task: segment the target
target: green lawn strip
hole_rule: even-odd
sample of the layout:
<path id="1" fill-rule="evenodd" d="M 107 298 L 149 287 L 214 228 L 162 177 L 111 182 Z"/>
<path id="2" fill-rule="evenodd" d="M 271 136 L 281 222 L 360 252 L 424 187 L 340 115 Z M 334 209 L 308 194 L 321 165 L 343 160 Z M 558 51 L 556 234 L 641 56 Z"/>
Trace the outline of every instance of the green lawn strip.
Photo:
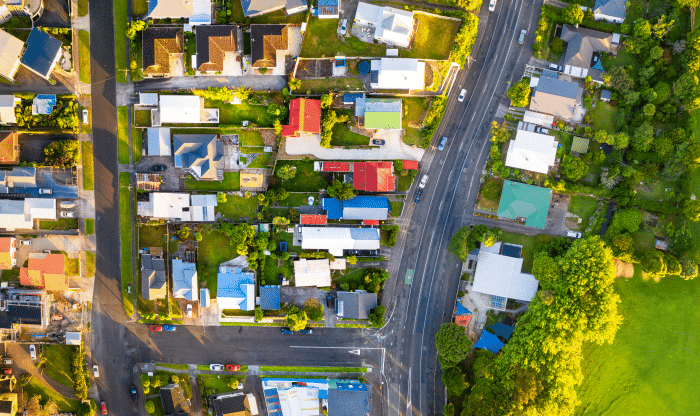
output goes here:
<path id="1" fill-rule="evenodd" d="M 332 130 L 332 135 L 331 146 L 353 146 L 370 145 L 370 138 L 366 136 L 350 131 L 346 123 L 336 123 Z M 354 110 L 337 110 L 336 112 L 340 115 L 345 114 L 352 116 Z"/>
<path id="2" fill-rule="evenodd" d="M 35 396 L 41 396 L 40 404 L 44 405 L 50 400 L 57 404 L 59 412 L 76 412 L 80 405 L 80 401 L 76 399 L 68 399 L 63 397 L 46 385 L 33 377 L 28 384 L 22 388 L 28 398 Z"/>
<path id="3" fill-rule="evenodd" d="M 83 172 L 83 189 L 88 191 L 90 190 L 94 190 L 94 180 L 93 157 L 93 146 L 92 142 L 86 141 L 81 141 L 81 153 Z"/>
<path id="4" fill-rule="evenodd" d="M 523 259 L 523 266 L 522 273 L 531 273 L 533 261 L 533 250 L 536 243 L 536 237 L 504 232 L 499 236 L 499 241 L 523 246 L 521 256 Z"/>
<path id="5" fill-rule="evenodd" d="M 15 268 L 17 269 L 12 269 L 2 270 L 1 273 L 1 280 L 4 282 L 12 280 L 16 280 L 19 279 L 20 268 Z"/>
<path id="6" fill-rule="evenodd" d="M 364 367 L 301 367 L 279 366 L 262 366 L 258 369 L 261 371 L 280 372 L 297 372 L 295 373 L 304 372 L 339 372 L 362 373 L 368 370 Z"/>
<path id="7" fill-rule="evenodd" d="M 123 301 L 127 315 L 131 318 L 133 315 L 133 299 L 131 294 L 127 294 L 126 285 L 132 282 L 132 240 L 131 217 L 131 203 L 129 191 L 130 180 L 128 172 L 120 172 L 119 178 L 120 186 L 120 200 L 119 204 L 120 216 L 121 252 L 121 269 L 122 291 Z"/>
<path id="8" fill-rule="evenodd" d="M 148 13 L 148 0 L 132 0 L 132 15 L 140 16 L 145 15 Z"/>
<path id="9" fill-rule="evenodd" d="M 592 124 L 595 130 L 604 130 L 609 133 L 615 133 L 616 129 L 614 124 L 614 120 L 618 112 L 617 107 L 612 106 L 608 103 L 605 103 L 599 100 L 596 104 L 595 108 L 593 108 L 591 112 Z"/>
<path id="10" fill-rule="evenodd" d="M 79 17 L 83 17 L 87 15 L 89 10 L 89 0 L 78 0 L 78 15 Z"/>
<path id="11" fill-rule="evenodd" d="M 142 156 L 143 135 L 144 129 L 136 128 L 135 125 L 132 125 L 132 156 L 134 164 L 138 162 Z"/>
<path id="12" fill-rule="evenodd" d="M 39 229 L 44 230 L 63 230 L 78 229 L 78 220 L 74 218 L 60 218 L 56 220 L 41 220 L 39 223 Z"/>
<path id="13" fill-rule="evenodd" d="M 170 364 L 158 363 L 157 366 L 167 368 L 181 370 L 186 370 L 190 367 L 186 364 Z"/>
<path id="14" fill-rule="evenodd" d="M 391 203 L 390 201 L 391 211 L 391 216 L 395 217 L 399 217 L 400 216 L 403 209 L 404 203 L 405 202 L 397 201 L 392 201 Z"/>
<path id="15" fill-rule="evenodd" d="M 309 21 L 304 36 L 301 53 L 301 56 L 312 58 L 330 57 L 338 55 L 353 56 L 386 56 L 386 46 L 362 42 L 354 36 L 344 37 L 345 42 L 341 41 L 336 34 L 338 25 L 338 19 L 320 19 L 316 17 L 312 17 Z"/>
<path id="16" fill-rule="evenodd" d="M 262 323 L 246 322 L 221 322 L 220 326 L 269 326 L 280 327 L 288 325 L 284 322 Z"/>
<path id="17" fill-rule="evenodd" d="M 92 277 L 95 273 L 95 253 L 89 251 L 87 252 L 86 253 L 86 266 L 87 270 L 86 272 L 87 277 Z"/>
<path id="18" fill-rule="evenodd" d="M 128 107 L 121 106 L 117 108 L 118 136 L 118 160 L 120 164 L 129 164 L 129 156 L 128 117 Z"/>
<path id="19" fill-rule="evenodd" d="M 86 83 L 90 83 L 91 76 L 90 75 L 90 62 L 89 33 L 85 30 L 79 30 L 79 63 L 80 81 Z"/>
<path id="20" fill-rule="evenodd" d="M 185 189 L 188 190 L 211 191 L 236 191 L 240 189 L 240 172 L 224 172 L 224 176 L 223 181 L 199 181 L 192 178 L 185 178 Z"/>
<path id="21" fill-rule="evenodd" d="M 57 382 L 69 388 L 74 388 L 73 374 L 71 367 L 72 358 L 78 348 L 77 346 L 61 345 L 55 345 L 49 344 L 44 346 L 43 353 L 47 360 L 46 364 L 44 369 L 47 375 Z"/>
<path id="22" fill-rule="evenodd" d="M 114 12 L 115 49 L 115 58 L 117 74 L 116 75 L 117 82 L 123 83 L 126 82 L 127 56 L 126 46 L 127 12 L 127 0 L 114 0 L 113 8 Z"/>
<path id="23" fill-rule="evenodd" d="M 347 78 L 329 78 L 319 79 L 301 80 L 301 84 L 299 91 L 304 92 L 308 91 L 310 93 L 327 93 L 330 91 L 364 91 L 364 85 L 360 79 L 349 77 Z"/>
<path id="24" fill-rule="evenodd" d="M 372 325 L 370 324 L 335 324 L 335 327 L 340 328 L 372 328 Z"/>
<path id="25" fill-rule="evenodd" d="M 321 176 L 320 172 L 315 172 L 313 166 L 313 161 L 295 160 L 285 160 L 283 161 L 278 161 L 276 166 L 277 170 L 283 166 L 289 165 L 297 167 L 297 172 L 294 178 L 283 181 L 283 187 L 290 192 L 317 192 L 321 189 L 325 189 L 329 185 L 328 181 Z"/>
<path id="26" fill-rule="evenodd" d="M 222 125 L 233 125 L 240 126 L 245 119 L 252 124 L 262 127 L 271 127 L 273 122 L 268 115 L 267 110 L 267 106 L 261 105 L 252 105 L 246 102 L 239 104 L 232 104 L 214 100 L 205 99 L 205 108 L 219 108 L 219 123 Z"/>
<path id="27" fill-rule="evenodd" d="M 248 168 L 265 168 L 267 165 L 271 157 L 271 153 L 263 153 L 258 155 L 257 155 L 250 165 L 248 165 Z"/>
<path id="28" fill-rule="evenodd" d="M 91 218 L 87 218 L 86 220 L 85 218 L 85 233 L 86 235 L 90 235 L 94 234 L 95 230 L 95 220 Z"/>
<path id="29" fill-rule="evenodd" d="M 401 51 L 400 56 L 404 58 L 417 58 L 426 59 L 445 60 L 449 59 L 455 37 L 462 23 L 461 21 L 448 19 L 420 13 L 417 13 L 413 16 L 418 23 L 418 27 L 415 33 L 412 47 L 410 51 Z"/>
<path id="30" fill-rule="evenodd" d="M 206 287 L 210 289 L 212 299 L 216 297 L 216 282 L 219 265 L 238 256 L 236 248 L 224 234 L 217 231 L 213 231 L 203 236 L 202 240 L 199 244 L 197 268 L 200 283 L 206 281 Z"/>
<path id="31" fill-rule="evenodd" d="M 245 217 L 252 219 L 256 217 L 258 202 L 257 198 L 248 198 L 232 195 L 227 195 L 227 201 L 223 203 L 218 203 L 215 211 L 220 213 L 227 219 L 237 219 Z"/>

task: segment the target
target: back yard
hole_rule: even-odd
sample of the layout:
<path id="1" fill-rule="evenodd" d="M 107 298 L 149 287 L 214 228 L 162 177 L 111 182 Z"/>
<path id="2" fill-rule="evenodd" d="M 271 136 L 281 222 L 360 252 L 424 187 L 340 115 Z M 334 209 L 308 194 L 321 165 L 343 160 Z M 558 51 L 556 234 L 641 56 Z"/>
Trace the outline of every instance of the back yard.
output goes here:
<path id="1" fill-rule="evenodd" d="M 461 21 L 448 19 L 420 13 L 414 15 L 418 25 L 414 39 L 413 48 L 409 51 L 401 51 L 400 56 L 408 58 L 417 58 L 426 59 L 445 60 L 449 59 L 455 37 L 461 25 Z"/>
<path id="2" fill-rule="evenodd" d="M 609 104 L 610 103 L 605 103 L 599 100 L 591 111 L 592 125 L 595 130 L 604 130 L 610 133 L 614 133 L 617 129 L 615 128 L 614 121 L 618 111 L 616 107 Z"/>
<path id="3" fill-rule="evenodd" d="M 243 121 L 247 120 L 252 124 L 261 127 L 271 127 L 273 122 L 268 116 L 267 111 L 267 107 L 263 105 L 251 105 L 246 102 L 234 105 L 220 101 L 205 99 L 205 108 L 219 108 L 219 122 L 220 126 L 227 125 L 241 126 Z"/>
<path id="4" fill-rule="evenodd" d="M 346 123 L 336 123 L 332 130 L 333 133 L 331 143 L 332 146 L 348 146 L 369 145 L 370 138 L 366 136 L 350 131 Z M 335 110 L 340 115 L 348 115 L 352 119 L 355 110 Z"/>
<path id="5" fill-rule="evenodd" d="M 282 186 L 290 192 L 316 192 L 321 189 L 325 189 L 329 184 L 327 180 L 322 177 L 320 173 L 313 170 L 313 161 L 299 160 L 281 160 L 277 162 L 277 169 L 287 165 L 296 166 L 297 168 L 297 172 L 294 178 L 282 182 Z"/>
<path id="6" fill-rule="evenodd" d="M 313 16 L 309 21 L 304 37 L 302 47 L 301 56 L 312 58 L 331 57 L 336 55 L 355 56 L 386 56 L 386 47 L 382 45 L 376 45 L 363 42 L 353 36 L 346 37 L 344 42 L 340 40 L 336 34 L 338 29 L 338 19 L 319 19 Z"/>
<path id="7" fill-rule="evenodd" d="M 199 181 L 189 177 L 185 179 L 185 189 L 188 190 L 213 191 L 236 191 L 240 189 L 240 172 L 224 172 L 224 176 L 223 181 Z"/>
<path id="8" fill-rule="evenodd" d="M 226 235 L 217 231 L 213 231 L 204 235 L 203 239 L 199 243 L 197 268 L 200 285 L 205 282 L 207 288 L 209 288 L 211 293 L 211 298 L 216 298 L 216 289 L 217 273 L 219 264 L 232 259 L 238 256 L 235 245 L 232 244 Z"/>
<path id="9" fill-rule="evenodd" d="M 220 213 L 227 219 L 237 219 L 245 217 L 252 219 L 256 217 L 256 210 L 258 203 L 258 199 L 253 197 L 249 198 L 241 197 L 234 195 L 227 195 L 227 201 L 223 203 L 217 203 L 216 212 Z"/>

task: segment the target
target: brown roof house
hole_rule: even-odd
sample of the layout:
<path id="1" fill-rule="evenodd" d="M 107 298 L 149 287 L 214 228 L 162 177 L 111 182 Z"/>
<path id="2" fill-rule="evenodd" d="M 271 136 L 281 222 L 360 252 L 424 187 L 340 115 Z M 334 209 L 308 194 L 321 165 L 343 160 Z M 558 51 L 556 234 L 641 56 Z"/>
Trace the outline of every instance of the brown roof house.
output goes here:
<path id="1" fill-rule="evenodd" d="M 0 164 L 19 164 L 19 153 L 18 134 L 15 130 L 14 132 L 0 132 Z"/>
<path id="2" fill-rule="evenodd" d="M 170 384 L 159 389 L 163 410 L 165 416 L 172 416 L 187 415 L 190 410 L 182 389 L 179 384 Z"/>
<path id="3" fill-rule="evenodd" d="M 238 36 L 238 26 L 234 25 L 203 25 L 196 28 L 196 66 L 199 73 L 219 74 L 227 76 L 238 76 L 242 75 L 241 62 L 241 52 L 238 48 L 237 42 Z"/>
<path id="4" fill-rule="evenodd" d="M 151 77 L 161 76 L 164 77 L 184 75 L 183 51 L 184 39 L 184 33 L 182 28 L 166 27 L 151 27 L 142 32 L 142 66 L 144 76 Z"/>
<path id="5" fill-rule="evenodd" d="M 285 25 L 253 24 L 250 29 L 251 35 L 251 59 L 253 68 L 269 68 L 263 73 L 274 75 L 284 75 L 285 71 L 285 58 L 292 50 L 297 48 L 296 43 L 292 41 L 292 38 L 296 39 L 299 31 L 299 26 Z"/>

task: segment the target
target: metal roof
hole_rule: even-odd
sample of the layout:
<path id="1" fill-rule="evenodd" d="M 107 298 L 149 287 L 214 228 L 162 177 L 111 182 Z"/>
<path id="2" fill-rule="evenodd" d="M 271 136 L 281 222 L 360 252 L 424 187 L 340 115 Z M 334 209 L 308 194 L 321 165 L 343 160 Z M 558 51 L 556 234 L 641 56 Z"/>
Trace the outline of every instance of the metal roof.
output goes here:
<path id="1" fill-rule="evenodd" d="M 626 14 L 626 8 L 627 0 L 596 0 L 593 10 L 595 14 L 600 14 L 619 18 L 624 19 Z"/>
<path id="2" fill-rule="evenodd" d="M 217 275 L 217 302 L 220 308 L 227 309 L 238 309 L 247 311 L 254 310 L 255 306 L 255 276 L 253 273 L 243 272 L 241 268 L 231 267 L 219 267 L 219 271 Z"/>
<path id="3" fill-rule="evenodd" d="M 544 230 L 545 226 L 553 190 L 531 185 L 505 180 L 498 210 L 498 216 L 511 219 L 522 218 L 526 218 L 526 225 Z"/>
<path id="4" fill-rule="evenodd" d="M 280 291 L 281 287 L 277 285 L 272 285 L 270 286 L 261 286 L 259 291 L 260 293 L 260 308 L 263 310 L 280 310 Z"/>
<path id="5" fill-rule="evenodd" d="M 54 65 L 61 50 L 62 44 L 59 40 L 49 35 L 44 31 L 34 27 L 31 31 L 29 36 L 26 42 L 27 46 L 21 59 L 21 63 L 45 78 L 48 78 L 52 71 Z"/>
<path id="6" fill-rule="evenodd" d="M 349 319 L 368 319 L 370 311 L 377 307 L 377 297 L 376 293 L 371 293 L 359 290 L 354 292 L 347 292 L 341 291 L 337 292 L 337 305 L 343 305 L 336 308 L 342 308 L 342 318 Z"/>
<path id="7" fill-rule="evenodd" d="M 147 129 L 147 152 L 149 156 L 171 156 L 171 146 L 170 139 L 171 141 L 170 128 L 166 127 L 151 127 Z"/>
<path id="8" fill-rule="evenodd" d="M 173 296 L 177 298 L 184 298 L 191 301 L 198 301 L 197 284 L 197 278 L 196 263 L 188 263 L 178 259 L 173 259 L 172 262 L 173 286 Z"/>

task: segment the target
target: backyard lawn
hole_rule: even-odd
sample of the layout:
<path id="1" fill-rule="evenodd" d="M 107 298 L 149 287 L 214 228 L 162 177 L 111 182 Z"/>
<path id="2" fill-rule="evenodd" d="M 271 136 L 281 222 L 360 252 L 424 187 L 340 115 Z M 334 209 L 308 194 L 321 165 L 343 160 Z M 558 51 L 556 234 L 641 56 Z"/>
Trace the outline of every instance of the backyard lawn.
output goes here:
<path id="1" fill-rule="evenodd" d="M 605 53 L 601 59 L 603 67 L 608 71 L 614 67 L 621 66 L 627 66 L 631 65 L 634 66 L 637 64 L 635 56 L 631 53 L 625 49 L 619 50 L 616 56 L 612 58 L 608 58 L 608 57 Z"/>
<path id="2" fill-rule="evenodd" d="M 124 83 L 126 82 L 127 57 L 126 45 L 127 13 L 127 0 L 114 0 L 113 6 L 114 14 L 115 49 L 116 74 L 117 82 Z"/>
<path id="3" fill-rule="evenodd" d="M 598 100 L 595 107 L 591 111 L 592 125 L 595 130 L 604 130 L 609 133 L 613 133 L 616 131 L 614 123 L 614 120 L 618 112 L 617 108 L 607 103 Z"/>
<path id="4" fill-rule="evenodd" d="M 298 207 L 302 205 L 308 205 L 308 197 L 314 197 L 314 205 L 319 205 L 319 192 L 313 193 L 290 193 L 289 197 L 284 200 L 279 202 L 279 206 L 294 207 Z"/>
<path id="5" fill-rule="evenodd" d="M 377 45 L 363 42 L 353 36 L 346 37 L 344 43 L 336 36 L 338 24 L 338 19 L 320 19 L 313 17 L 309 20 L 304 37 L 302 47 L 301 56 L 312 58 L 331 57 L 338 55 L 353 56 L 380 56 L 382 57 L 386 55 L 386 47 L 382 45 Z"/>
<path id="6" fill-rule="evenodd" d="M 131 250 L 132 246 L 131 209 L 132 206 L 129 191 L 130 180 L 128 172 L 120 172 L 119 176 L 120 190 L 120 198 L 119 205 L 120 215 L 121 255 L 121 277 L 123 301 L 127 315 L 131 318 L 133 314 L 133 306 L 132 295 L 126 293 L 126 284 L 132 282 L 132 254 Z"/>
<path id="7" fill-rule="evenodd" d="M 81 141 L 81 153 L 83 172 L 83 189 L 87 191 L 94 190 L 94 181 L 93 158 L 93 143 L 88 141 Z"/>
<path id="8" fill-rule="evenodd" d="M 227 219 L 238 219 L 244 217 L 251 219 L 256 218 L 256 209 L 259 201 L 254 197 L 248 198 L 232 195 L 227 195 L 227 202 L 218 204 L 215 210 Z"/>
<path id="9" fill-rule="evenodd" d="M 403 142 L 409 145 L 421 146 L 422 141 L 420 131 L 418 127 L 424 120 L 426 112 L 431 102 L 430 98 L 411 97 L 402 99 L 403 110 L 402 125 L 404 132 Z"/>
<path id="10" fill-rule="evenodd" d="M 287 260 L 283 265 L 278 267 L 278 259 L 274 259 L 267 255 L 265 259 L 265 264 L 263 274 L 264 284 L 269 285 L 278 285 L 278 280 L 277 276 L 281 274 L 289 279 L 293 276 L 293 268 L 291 264 L 291 260 Z"/>
<path id="11" fill-rule="evenodd" d="M 128 107 L 121 106 L 117 108 L 118 124 L 118 160 L 120 164 L 129 164 L 129 160 L 128 115 Z"/>
<path id="12" fill-rule="evenodd" d="M 283 166 L 288 165 L 297 166 L 297 172 L 295 177 L 291 179 L 283 181 L 282 186 L 290 192 L 316 192 L 321 189 L 325 189 L 329 184 L 327 180 L 322 177 L 319 172 L 315 172 L 313 168 L 313 161 L 295 160 L 297 161 L 286 160 L 282 161 L 278 161 L 277 166 L 278 169 Z"/>
<path id="13" fill-rule="evenodd" d="M 271 127 L 273 122 L 268 116 L 267 111 L 267 107 L 263 105 L 252 105 L 246 102 L 239 104 L 235 104 L 226 103 L 221 101 L 205 99 L 205 108 L 219 108 L 219 126 L 230 125 L 241 126 L 243 121 L 247 120 L 252 124 L 261 127 Z"/>
<path id="14" fill-rule="evenodd" d="M 617 278 L 614 289 L 622 299 L 618 307 L 623 319 L 612 345 L 585 345 L 583 351 L 582 370 L 585 381 L 577 388 L 581 403 L 577 409 L 576 415 L 697 415 L 697 401 L 696 388 L 700 383 L 700 357 L 697 353 L 697 323 L 700 318 L 700 310 L 696 306 L 696 301 L 700 295 L 700 279 L 685 281 L 675 277 L 667 277 L 658 283 L 635 278 L 629 279 Z"/>
<path id="15" fill-rule="evenodd" d="M 86 83 L 90 83 L 90 62 L 89 33 L 85 30 L 79 30 L 79 61 L 80 81 Z"/>
<path id="16" fill-rule="evenodd" d="M 135 113 L 135 126 L 138 127 L 150 127 L 151 125 L 151 111 L 149 110 L 136 110 Z"/>
<path id="17" fill-rule="evenodd" d="M 369 137 L 350 131 L 346 123 L 336 123 L 332 130 L 332 135 L 331 146 L 350 146 L 369 145 L 370 139 Z M 354 110 L 335 110 L 338 115 L 347 114 L 351 118 L 354 113 Z"/>
<path id="18" fill-rule="evenodd" d="M 148 13 L 148 0 L 132 0 L 132 14 L 140 16 L 145 15 Z"/>
<path id="19" fill-rule="evenodd" d="M 301 85 L 298 90 L 301 92 L 309 91 L 311 93 L 327 93 L 330 91 L 364 91 L 364 85 L 361 80 L 352 77 L 340 78 L 333 77 L 335 78 L 314 79 L 308 80 L 301 80 Z"/>
<path id="20" fill-rule="evenodd" d="M 223 181 L 199 181 L 189 177 L 185 179 L 185 189 L 188 190 L 213 191 L 236 191 L 240 189 L 240 172 L 224 172 L 224 177 Z"/>
<path id="21" fill-rule="evenodd" d="M 68 399 L 63 397 L 53 390 L 35 378 L 31 378 L 30 382 L 25 386 L 23 388 L 23 392 L 30 398 L 33 396 L 41 396 L 40 404 L 44 405 L 50 400 L 55 402 L 57 404 L 59 412 L 76 412 L 80 405 L 80 401 L 76 399 Z"/>
<path id="22" fill-rule="evenodd" d="M 418 25 L 415 33 L 412 50 L 408 51 L 401 51 L 400 57 L 425 59 L 444 60 L 449 59 L 455 37 L 461 25 L 461 21 L 448 19 L 420 13 L 414 15 Z"/>
<path id="23" fill-rule="evenodd" d="M 250 165 L 248 165 L 248 168 L 265 168 L 270 160 L 272 154 L 268 153 L 264 153 L 262 154 L 258 154 Z"/>
<path id="24" fill-rule="evenodd" d="M 211 294 L 211 298 L 216 298 L 216 285 L 218 268 L 220 264 L 238 256 L 235 244 L 234 246 L 226 235 L 217 231 L 213 231 L 203 236 L 202 240 L 199 244 L 197 267 L 200 285 L 202 282 L 206 282 L 206 287 L 210 289 Z"/>
<path id="25" fill-rule="evenodd" d="M 70 388 L 74 387 L 73 375 L 71 368 L 72 357 L 78 349 L 78 346 L 60 345 L 53 345 L 49 344 L 44 346 L 43 353 L 47 360 L 45 371 L 48 376 L 61 384 Z"/>
<path id="26" fill-rule="evenodd" d="M 587 226 L 589 219 L 593 215 L 597 208 L 598 203 L 596 198 L 580 195 L 575 195 L 571 197 L 568 211 L 578 216 L 582 219 L 579 229 L 584 231 Z"/>
<path id="27" fill-rule="evenodd" d="M 552 238 L 551 237 L 543 235 L 536 237 L 529 236 L 518 234 L 504 232 L 499 236 L 499 241 L 523 246 L 521 256 L 523 259 L 523 264 L 522 273 L 531 273 L 533 262 L 533 251 L 538 238 L 540 237 L 547 240 Z"/>
<path id="28" fill-rule="evenodd" d="M 242 153 L 246 154 L 255 153 L 259 153 L 263 152 L 264 142 L 261 135 L 259 131 L 244 130 L 240 130 L 235 133 L 239 135 L 239 148 Z"/>
<path id="29" fill-rule="evenodd" d="M 138 247 L 150 248 L 151 247 L 161 247 L 166 250 L 167 229 L 165 224 L 160 224 L 158 225 L 143 225 L 139 226 L 139 234 Z"/>

